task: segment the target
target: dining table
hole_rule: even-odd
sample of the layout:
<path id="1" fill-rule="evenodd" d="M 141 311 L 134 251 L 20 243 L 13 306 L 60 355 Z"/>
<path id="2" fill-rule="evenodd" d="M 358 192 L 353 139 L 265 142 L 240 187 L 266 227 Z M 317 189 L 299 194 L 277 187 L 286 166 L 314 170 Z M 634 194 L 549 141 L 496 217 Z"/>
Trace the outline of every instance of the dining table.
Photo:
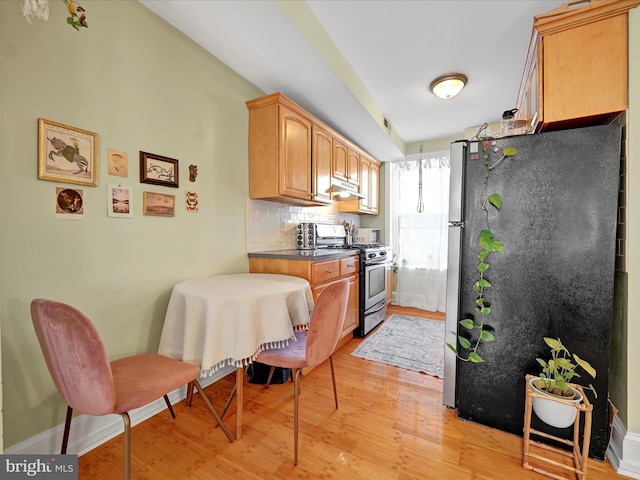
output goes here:
<path id="1" fill-rule="evenodd" d="M 236 368 L 234 393 L 236 397 L 236 440 L 242 437 L 242 413 L 244 374 L 246 368 L 266 349 L 286 347 L 290 341 L 295 341 L 295 329 L 307 329 L 314 303 L 312 292 L 307 280 L 299 277 L 276 274 L 241 273 L 237 274 L 225 274 L 185 280 L 174 285 L 168 304 L 159 346 L 158 353 L 172 358 L 199 365 L 202 377 L 210 377 L 223 367 L 232 366 Z"/>

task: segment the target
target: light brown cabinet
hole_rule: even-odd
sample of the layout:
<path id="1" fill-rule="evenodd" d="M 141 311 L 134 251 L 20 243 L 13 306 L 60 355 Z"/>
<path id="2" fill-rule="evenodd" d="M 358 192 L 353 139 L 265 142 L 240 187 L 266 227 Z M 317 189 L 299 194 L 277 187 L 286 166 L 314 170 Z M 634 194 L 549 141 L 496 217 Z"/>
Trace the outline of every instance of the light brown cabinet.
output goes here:
<path id="1" fill-rule="evenodd" d="M 333 177 L 354 185 L 358 186 L 360 182 L 360 178 L 359 161 L 360 157 L 358 153 L 349 147 L 343 142 L 336 138 L 333 138 L 333 160 L 332 173 Z"/>
<path id="2" fill-rule="evenodd" d="M 328 131 L 314 124 L 312 127 L 312 157 L 311 161 L 312 167 L 312 188 L 313 200 L 327 204 L 331 204 L 331 169 L 333 146 L 333 137 Z"/>
<path id="3" fill-rule="evenodd" d="M 251 273 L 269 273 L 290 275 L 305 278 L 310 284 L 315 301 L 321 292 L 332 283 L 347 278 L 350 284 L 349 301 L 341 338 L 349 337 L 359 323 L 359 259 L 357 254 L 346 257 L 332 260 L 316 261 L 294 260 L 275 258 L 249 257 L 249 268 Z"/>
<path id="4" fill-rule="evenodd" d="M 343 200 L 338 203 L 338 211 L 345 213 L 361 213 L 377 215 L 379 212 L 379 191 L 380 163 L 363 155 L 359 155 L 360 187 L 360 192 L 363 196 L 363 198 L 352 200 Z"/>
<path id="5" fill-rule="evenodd" d="M 313 123 L 298 106 L 281 95 L 275 94 L 247 102 L 249 110 L 249 154 L 250 176 L 250 198 L 268 200 L 312 206 L 330 204 L 330 160 L 323 159 L 322 154 L 326 154 L 326 146 L 317 135 L 313 135 L 314 143 L 320 153 L 318 163 L 312 166 L 312 141 Z M 324 186 L 324 191 L 315 190 Z"/>
<path id="6" fill-rule="evenodd" d="M 351 203 L 347 210 L 342 209 L 339 202 L 339 211 L 358 213 L 378 214 L 379 162 L 365 155 L 364 151 L 280 93 L 270 95 L 246 102 L 249 113 L 249 156 L 250 198 L 259 199 L 304 206 L 322 206 L 332 204 L 332 177 L 355 186 L 366 195 L 366 201 L 361 209 L 359 200 L 346 200 Z M 368 161 L 366 169 L 362 165 L 363 157 Z"/>
<path id="7" fill-rule="evenodd" d="M 527 124 L 528 131 L 546 131 L 605 123 L 627 107 L 628 79 L 628 10 L 640 4 L 640 1 L 626 1 L 602 0 L 574 8 L 568 3 L 555 10 L 535 17 L 534 24 L 516 106 L 519 110 L 515 119 Z"/>

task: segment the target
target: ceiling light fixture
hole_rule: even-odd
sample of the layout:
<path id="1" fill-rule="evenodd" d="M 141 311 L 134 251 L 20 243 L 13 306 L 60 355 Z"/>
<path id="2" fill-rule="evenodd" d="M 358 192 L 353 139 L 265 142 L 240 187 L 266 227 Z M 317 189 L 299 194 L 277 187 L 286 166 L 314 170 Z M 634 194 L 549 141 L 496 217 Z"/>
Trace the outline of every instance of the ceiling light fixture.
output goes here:
<path id="1" fill-rule="evenodd" d="M 432 81 L 430 85 L 430 90 L 437 96 L 444 99 L 448 99 L 453 97 L 459 93 L 463 89 L 467 82 L 467 78 L 466 75 L 459 73 L 454 73 L 441 76 Z"/>

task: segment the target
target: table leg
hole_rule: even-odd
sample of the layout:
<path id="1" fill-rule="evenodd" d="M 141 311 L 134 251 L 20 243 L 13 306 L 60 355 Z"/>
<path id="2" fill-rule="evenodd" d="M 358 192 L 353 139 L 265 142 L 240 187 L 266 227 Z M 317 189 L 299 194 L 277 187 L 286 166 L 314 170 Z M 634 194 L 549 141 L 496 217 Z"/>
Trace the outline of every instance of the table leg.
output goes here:
<path id="1" fill-rule="evenodd" d="M 242 417 L 243 395 L 244 369 L 240 366 L 236 371 L 236 428 L 235 426 L 236 434 L 236 439 L 240 439 L 242 435 Z"/>

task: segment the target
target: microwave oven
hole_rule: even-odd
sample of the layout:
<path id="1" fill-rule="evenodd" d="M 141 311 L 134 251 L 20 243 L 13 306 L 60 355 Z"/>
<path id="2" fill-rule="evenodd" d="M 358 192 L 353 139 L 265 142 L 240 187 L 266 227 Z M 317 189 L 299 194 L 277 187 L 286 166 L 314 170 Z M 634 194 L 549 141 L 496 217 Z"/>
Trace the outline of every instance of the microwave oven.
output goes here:
<path id="1" fill-rule="evenodd" d="M 355 245 L 373 245 L 381 243 L 381 230 L 376 228 L 359 228 L 353 236 L 352 243 Z"/>

